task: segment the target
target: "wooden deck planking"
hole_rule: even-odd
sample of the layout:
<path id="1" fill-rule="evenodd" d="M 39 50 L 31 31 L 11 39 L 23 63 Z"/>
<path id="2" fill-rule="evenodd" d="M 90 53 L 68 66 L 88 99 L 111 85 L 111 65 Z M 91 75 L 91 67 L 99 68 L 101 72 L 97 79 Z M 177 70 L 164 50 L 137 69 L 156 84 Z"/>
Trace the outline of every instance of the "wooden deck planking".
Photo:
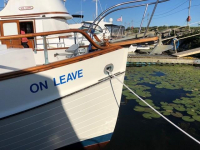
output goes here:
<path id="1" fill-rule="evenodd" d="M 193 65 L 195 64 L 199 65 L 200 63 L 200 59 L 196 58 L 191 59 L 187 58 L 179 58 L 170 56 L 154 55 L 135 55 L 131 53 L 129 53 L 127 62 L 130 63 L 148 63 L 165 64 L 189 64 Z"/>
<path id="2" fill-rule="evenodd" d="M 194 49 L 189 50 L 182 52 L 178 52 L 180 53 L 173 54 L 173 56 L 182 57 L 188 56 L 200 53 L 200 48 L 196 48 Z"/>

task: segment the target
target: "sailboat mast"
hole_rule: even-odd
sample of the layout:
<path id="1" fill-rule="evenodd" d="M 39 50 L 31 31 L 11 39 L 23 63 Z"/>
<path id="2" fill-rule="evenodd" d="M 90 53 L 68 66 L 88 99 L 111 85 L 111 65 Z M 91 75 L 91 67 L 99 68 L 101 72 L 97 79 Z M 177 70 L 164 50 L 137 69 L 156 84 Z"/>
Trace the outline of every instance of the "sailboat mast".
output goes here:
<path id="1" fill-rule="evenodd" d="M 83 6 L 82 1 L 82 0 L 81 1 L 81 22 L 83 22 L 83 21 L 82 18 L 83 20 L 82 14 L 83 16 L 82 4 Z"/>
<path id="2" fill-rule="evenodd" d="M 8 0 L 4 0 L 4 8 L 6 5 Z"/>
<path id="3" fill-rule="evenodd" d="M 96 19 L 98 16 L 98 0 L 96 0 Z"/>
<path id="4" fill-rule="evenodd" d="M 190 11 L 191 7 L 191 0 L 189 2 L 188 14 L 187 23 L 188 28 L 189 26 L 189 32 L 190 30 L 189 22 L 191 21 Z"/>
<path id="5" fill-rule="evenodd" d="M 191 0 L 189 2 L 188 15 L 188 17 L 190 17 L 190 13 L 191 5 Z M 187 26 L 189 26 L 189 22 L 190 20 L 188 18 L 187 22 Z"/>

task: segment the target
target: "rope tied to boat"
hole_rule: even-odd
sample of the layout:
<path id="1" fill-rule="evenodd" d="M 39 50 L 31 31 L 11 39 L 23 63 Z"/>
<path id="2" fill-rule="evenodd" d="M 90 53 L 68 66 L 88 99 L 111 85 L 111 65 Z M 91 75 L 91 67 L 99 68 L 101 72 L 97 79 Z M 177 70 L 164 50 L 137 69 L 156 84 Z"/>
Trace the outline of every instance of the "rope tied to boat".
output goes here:
<path id="1" fill-rule="evenodd" d="M 200 141 L 199 141 L 192 136 L 188 133 L 186 132 L 171 121 L 168 119 L 158 111 L 149 104 L 139 96 L 125 84 L 117 77 L 108 70 L 107 69 L 108 74 L 111 78 L 115 78 L 117 80 L 125 87 L 133 94 L 144 103 L 159 115 L 168 122 L 179 130 L 193 140 L 199 144 L 200 144 Z"/>

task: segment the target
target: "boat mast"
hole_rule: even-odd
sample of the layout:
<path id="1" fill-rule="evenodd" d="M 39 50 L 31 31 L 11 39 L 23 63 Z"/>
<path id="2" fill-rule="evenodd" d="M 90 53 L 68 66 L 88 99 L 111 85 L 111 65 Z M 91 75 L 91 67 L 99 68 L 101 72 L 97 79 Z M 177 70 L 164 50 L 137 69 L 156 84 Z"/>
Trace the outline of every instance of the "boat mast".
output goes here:
<path id="1" fill-rule="evenodd" d="M 6 3 L 10 0 L 4 0 L 4 7 L 8 4 Z"/>
<path id="2" fill-rule="evenodd" d="M 189 2 L 188 15 L 187 22 L 187 26 L 189 26 L 189 23 L 191 19 L 190 14 L 191 4 L 191 0 Z M 190 26 L 189 29 L 190 31 Z"/>
<path id="3" fill-rule="evenodd" d="M 67 0 L 63 0 L 64 4 L 65 7 L 66 1 Z"/>
<path id="4" fill-rule="evenodd" d="M 98 16 L 98 0 L 96 0 L 96 19 Z"/>

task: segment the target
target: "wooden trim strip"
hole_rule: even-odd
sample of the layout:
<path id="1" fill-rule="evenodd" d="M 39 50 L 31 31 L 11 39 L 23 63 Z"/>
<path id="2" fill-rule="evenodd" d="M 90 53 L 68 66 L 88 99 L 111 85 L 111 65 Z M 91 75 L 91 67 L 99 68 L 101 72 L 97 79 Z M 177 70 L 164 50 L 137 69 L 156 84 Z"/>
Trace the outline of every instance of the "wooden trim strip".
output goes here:
<path id="1" fill-rule="evenodd" d="M 94 35 L 93 35 L 97 42 L 102 42 L 95 33 Z"/>
<path id="2" fill-rule="evenodd" d="M 7 40 L 19 38 L 28 37 L 44 36 L 46 36 L 56 34 L 61 34 L 75 32 L 75 33 L 79 33 L 85 36 L 86 39 L 95 47 L 99 49 L 105 49 L 108 47 L 102 47 L 95 43 L 92 39 L 87 33 L 82 30 L 76 29 L 69 29 L 67 30 L 62 30 L 56 31 L 46 32 L 36 33 L 21 35 L 5 36 L 0 37 L 0 40 Z"/>
<path id="3" fill-rule="evenodd" d="M 105 50 L 98 51 L 90 53 L 83 55 L 68 59 L 56 62 L 51 63 L 46 65 L 42 65 L 34 67 L 33 67 L 26 69 L 12 72 L 3 74 L 0 75 L 0 81 L 6 80 L 14 78 L 19 77 L 36 73 L 53 69 L 64 66 L 78 62 L 85 60 L 102 55 L 108 53 L 118 50 L 123 47 L 117 46 L 119 47 L 110 47 Z"/>
<path id="4" fill-rule="evenodd" d="M 63 30 L 47 32 L 36 33 L 21 35 L 5 36 L 0 37 L 0 40 L 7 40 L 19 38 L 28 37 L 45 36 L 51 35 L 54 34 L 59 34 L 75 32 L 75 33 L 79 33 L 85 36 L 86 39 L 95 47 L 99 49 L 106 49 L 108 46 L 103 47 L 98 45 L 98 44 L 94 42 L 88 34 L 82 30 L 78 29 L 69 29 L 67 30 Z M 129 40 L 115 43 L 110 43 L 109 46 L 125 46 L 137 43 L 142 43 L 151 41 L 155 41 L 158 40 L 158 37 L 151 37 L 149 38 L 145 38 Z"/>
<path id="5" fill-rule="evenodd" d="M 1 17 L 1 19 L 9 19 L 10 20 L 12 18 L 12 19 L 15 18 L 25 18 L 36 17 L 40 17 L 40 15 L 27 15 L 25 16 L 17 17 Z"/>
<path id="6" fill-rule="evenodd" d="M 22 18 L 35 17 L 39 17 L 40 15 L 51 14 L 70 14 L 67 12 L 44 12 L 42 13 L 36 13 L 28 14 L 16 15 L 4 16 L 0 16 L 1 19 L 16 18 Z"/>

